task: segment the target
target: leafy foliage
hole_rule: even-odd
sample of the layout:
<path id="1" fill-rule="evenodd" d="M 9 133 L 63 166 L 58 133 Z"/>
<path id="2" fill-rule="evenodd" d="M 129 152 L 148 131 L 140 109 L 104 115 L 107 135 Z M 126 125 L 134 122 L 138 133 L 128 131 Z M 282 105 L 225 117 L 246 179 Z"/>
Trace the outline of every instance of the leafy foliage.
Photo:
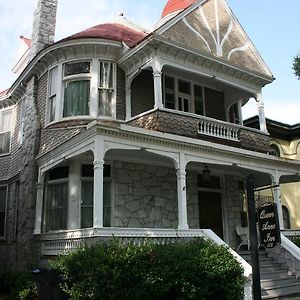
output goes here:
<path id="1" fill-rule="evenodd" d="M 300 237 L 298 236 L 293 237 L 291 238 L 292 242 L 300 248 Z"/>
<path id="2" fill-rule="evenodd" d="M 299 80 L 300 78 L 300 55 L 297 55 L 294 59 L 293 65 L 293 69 L 295 74 L 298 78 Z"/>
<path id="3" fill-rule="evenodd" d="M 181 242 L 165 245 L 160 245 L 149 242 L 139 246 L 132 244 L 123 245 L 119 240 L 113 240 L 107 244 L 103 243 L 90 248 L 83 247 L 68 255 L 61 256 L 53 263 L 53 267 L 60 272 L 64 282 L 61 286 L 72 300 L 98 299 L 125 299 L 142 300 L 179 299 L 192 299 L 237 300 L 243 298 L 244 277 L 242 268 L 225 247 L 220 247 L 201 239 L 197 239 L 189 242 Z"/>
<path id="4" fill-rule="evenodd" d="M 9 295 L 9 299 L 16 300 L 26 300 L 35 299 L 37 295 L 37 287 L 30 274 L 25 272 L 6 272 L 0 275 L 0 290 L 7 293 Z"/>

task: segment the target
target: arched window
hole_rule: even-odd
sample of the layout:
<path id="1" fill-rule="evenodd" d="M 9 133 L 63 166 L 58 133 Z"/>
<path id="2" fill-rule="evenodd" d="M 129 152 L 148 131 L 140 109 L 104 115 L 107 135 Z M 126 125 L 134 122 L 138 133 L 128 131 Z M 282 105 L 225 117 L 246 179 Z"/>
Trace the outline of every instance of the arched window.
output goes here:
<path id="1" fill-rule="evenodd" d="M 282 206 L 283 221 L 284 229 L 291 229 L 290 219 L 289 212 L 288 208 L 286 206 Z"/>
<path id="2" fill-rule="evenodd" d="M 280 150 L 278 146 L 274 144 L 273 143 L 270 147 L 270 150 L 269 154 L 273 156 L 280 157 Z"/>

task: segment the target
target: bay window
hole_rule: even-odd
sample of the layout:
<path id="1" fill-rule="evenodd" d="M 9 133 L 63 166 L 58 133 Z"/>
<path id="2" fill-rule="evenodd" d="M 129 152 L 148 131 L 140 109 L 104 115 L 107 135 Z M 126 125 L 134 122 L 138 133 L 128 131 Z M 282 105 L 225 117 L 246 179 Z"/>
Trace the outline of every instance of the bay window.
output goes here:
<path id="1" fill-rule="evenodd" d="M 0 186 L 0 237 L 4 237 L 5 236 L 5 232 L 6 214 L 7 196 L 7 186 Z"/>
<path id="2" fill-rule="evenodd" d="M 3 154 L 7 154 L 10 152 L 11 136 L 11 129 L 12 113 L 12 109 L 10 109 L 6 110 L 0 111 L 0 155 Z"/>
<path id="3" fill-rule="evenodd" d="M 111 118 L 115 117 L 115 103 L 116 91 L 115 87 L 116 75 L 116 70 L 114 62 L 102 61 L 95 58 L 93 59 L 67 62 L 56 66 L 49 70 L 48 79 L 48 94 L 47 113 L 46 117 L 48 123 L 61 120 L 64 118 L 87 116 L 95 118 L 100 117 L 106 117 Z"/>

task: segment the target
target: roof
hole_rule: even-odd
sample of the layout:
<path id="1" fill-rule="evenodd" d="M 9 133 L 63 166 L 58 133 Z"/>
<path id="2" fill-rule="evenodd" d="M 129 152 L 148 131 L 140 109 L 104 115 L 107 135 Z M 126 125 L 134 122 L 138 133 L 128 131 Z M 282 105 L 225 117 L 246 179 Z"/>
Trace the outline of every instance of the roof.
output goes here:
<path id="1" fill-rule="evenodd" d="M 22 34 L 20 37 L 21 40 L 23 40 L 25 44 L 29 47 L 31 46 L 32 40 L 23 36 Z"/>
<path id="2" fill-rule="evenodd" d="M 76 39 L 87 38 L 99 38 L 118 41 L 123 42 L 129 47 L 133 47 L 135 45 L 143 39 L 149 34 L 149 31 L 139 26 L 128 20 L 121 13 L 116 19 L 112 21 L 107 23 L 94 26 L 82 31 L 72 35 L 58 42 Z"/>
<path id="3" fill-rule="evenodd" d="M 8 90 L 7 88 L 6 90 L 0 91 L 0 97 L 3 97 L 7 94 Z"/>
<path id="4" fill-rule="evenodd" d="M 163 18 L 170 14 L 174 13 L 175 12 L 180 11 L 185 9 L 197 1 L 198 0 L 168 0 L 168 1 L 163 10 L 161 18 Z"/>
<path id="5" fill-rule="evenodd" d="M 300 123 L 299 123 L 292 125 L 286 124 L 281 122 L 266 118 L 266 123 L 268 131 L 269 132 L 271 137 L 289 141 L 293 140 L 300 137 Z M 259 116 L 255 116 L 248 119 L 243 122 L 245 126 L 253 128 L 259 129 Z"/>

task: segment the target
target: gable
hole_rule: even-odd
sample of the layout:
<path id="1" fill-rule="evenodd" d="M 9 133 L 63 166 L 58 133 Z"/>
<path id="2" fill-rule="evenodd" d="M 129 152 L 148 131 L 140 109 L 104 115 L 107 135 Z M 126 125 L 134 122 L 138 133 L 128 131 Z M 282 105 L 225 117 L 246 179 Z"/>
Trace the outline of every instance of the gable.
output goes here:
<path id="1" fill-rule="evenodd" d="M 213 56 L 221 58 L 230 62 L 236 65 L 268 76 L 272 76 L 272 74 L 266 65 L 258 52 L 224 0 L 212 0 L 200 1 L 198 3 L 190 7 L 162 26 L 157 32 L 164 37 L 193 49 L 207 52 Z"/>

